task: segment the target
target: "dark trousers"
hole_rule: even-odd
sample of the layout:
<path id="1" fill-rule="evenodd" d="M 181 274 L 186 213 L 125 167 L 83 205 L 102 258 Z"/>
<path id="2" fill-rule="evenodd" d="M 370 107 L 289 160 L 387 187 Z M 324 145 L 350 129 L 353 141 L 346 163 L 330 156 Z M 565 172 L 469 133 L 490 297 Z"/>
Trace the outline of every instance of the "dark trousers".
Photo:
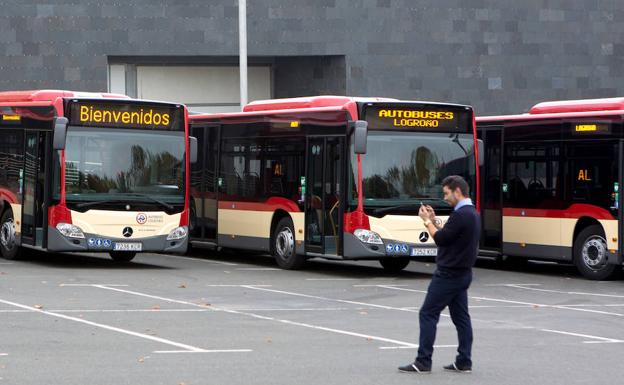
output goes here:
<path id="1" fill-rule="evenodd" d="M 420 332 L 418 355 L 416 360 L 426 367 L 431 367 L 434 341 L 436 336 L 437 325 L 441 313 L 448 305 L 451 318 L 457 330 L 459 344 L 456 364 L 463 366 L 472 366 L 471 355 L 473 336 L 471 322 L 468 307 L 468 299 L 467 292 L 472 280 L 472 271 L 452 272 L 437 269 L 429 285 L 425 300 L 419 312 Z"/>

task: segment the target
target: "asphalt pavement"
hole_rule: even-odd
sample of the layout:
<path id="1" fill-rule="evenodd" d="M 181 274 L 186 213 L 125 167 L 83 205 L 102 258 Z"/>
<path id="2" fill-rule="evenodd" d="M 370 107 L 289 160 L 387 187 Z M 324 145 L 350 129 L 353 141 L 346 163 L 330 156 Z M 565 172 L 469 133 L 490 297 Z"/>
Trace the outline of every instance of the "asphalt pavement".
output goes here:
<path id="1" fill-rule="evenodd" d="M 620 381 L 624 342 L 624 280 L 601 282 L 584 280 L 571 266 L 532 263 L 504 269 L 485 259 L 479 262 L 469 296 L 475 337 L 473 374 L 444 373 L 442 366 L 453 361 L 457 344 L 455 330 L 446 312 L 440 320 L 432 375 L 400 374 L 396 368 L 413 360 L 418 344 L 418 310 L 435 266 L 413 261 L 402 274 L 386 274 L 376 262 L 354 263 L 311 260 L 303 271 L 279 270 L 269 257 L 242 253 L 198 251 L 187 257 L 145 253 L 126 265 L 116 264 L 106 256 L 31 253 L 25 261 L 0 261 L 0 384 L 81 384 L 184 385 L 207 384 L 410 384 L 417 383 L 446 384 L 611 384 Z"/>

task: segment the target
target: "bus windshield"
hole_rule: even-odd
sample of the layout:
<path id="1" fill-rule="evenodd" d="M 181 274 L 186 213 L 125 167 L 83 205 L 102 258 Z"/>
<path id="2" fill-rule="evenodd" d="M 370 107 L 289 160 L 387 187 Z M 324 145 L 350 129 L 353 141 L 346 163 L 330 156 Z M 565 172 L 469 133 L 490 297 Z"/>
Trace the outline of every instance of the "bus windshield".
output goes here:
<path id="1" fill-rule="evenodd" d="M 178 212 L 184 204 L 185 190 L 184 177 L 185 153 L 184 132 L 120 129 L 70 127 L 67 134 L 67 142 L 65 151 L 66 183 L 66 201 L 76 208 L 122 208 L 127 204 L 135 206 L 146 206 L 141 210 L 170 211 L 175 207 Z M 57 190 L 55 198 L 60 197 Z"/>
<path id="2" fill-rule="evenodd" d="M 459 133 L 424 133 L 420 132 L 370 131 L 368 135 L 367 153 L 362 156 L 363 202 L 366 209 L 394 206 L 403 209 L 417 209 L 421 202 L 440 208 L 449 208 L 443 200 L 441 181 L 448 175 L 460 175 L 467 180 L 471 188 L 471 194 L 474 198 L 475 176 L 474 143 L 472 135 Z M 357 204 L 357 185 L 352 183 L 351 205 Z M 356 155 L 352 152 L 352 176 L 357 175 Z"/>

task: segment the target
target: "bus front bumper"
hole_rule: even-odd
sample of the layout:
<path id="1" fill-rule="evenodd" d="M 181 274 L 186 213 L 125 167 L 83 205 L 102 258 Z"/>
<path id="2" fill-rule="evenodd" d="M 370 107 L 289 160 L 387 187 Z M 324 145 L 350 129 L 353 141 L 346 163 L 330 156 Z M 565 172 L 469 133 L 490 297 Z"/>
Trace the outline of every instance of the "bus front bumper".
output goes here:
<path id="1" fill-rule="evenodd" d="M 384 244 L 372 244 L 364 243 L 353 234 L 344 232 L 344 259 L 357 260 L 376 260 L 390 258 L 403 258 L 407 257 L 416 260 L 426 260 L 434 258 L 437 254 L 437 247 L 433 244 L 419 244 L 383 239 Z"/>
<path id="2" fill-rule="evenodd" d="M 70 238 L 63 235 L 56 228 L 48 226 L 48 250 L 60 252 L 97 252 L 124 251 L 151 252 L 161 252 L 181 254 L 187 252 L 188 242 L 188 236 L 177 240 L 167 240 L 167 235 L 162 235 L 150 237 L 130 239 L 131 238 L 113 238 L 100 236 L 96 234 L 85 233 L 85 238 Z M 134 250 L 130 249 L 122 250 L 117 249 L 117 244 L 126 246 L 128 244 L 140 244 L 140 250 Z"/>

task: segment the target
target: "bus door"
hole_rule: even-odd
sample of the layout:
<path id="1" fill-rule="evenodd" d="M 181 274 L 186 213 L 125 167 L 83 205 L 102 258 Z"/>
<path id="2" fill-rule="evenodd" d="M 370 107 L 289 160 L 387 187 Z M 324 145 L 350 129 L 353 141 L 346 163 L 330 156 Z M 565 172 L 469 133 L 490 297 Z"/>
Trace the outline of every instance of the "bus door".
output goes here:
<path id="1" fill-rule="evenodd" d="M 481 190 L 482 200 L 481 198 L 483 225 L 483 235 L 481 238 L 481 249 L 496 251 L 502 251 L 502 192 L 503 188 L 501 176 L 502 174 L 502 126 L 479 130 L 480 139 L 484 141 L 485 158 L 485 162 L 481 169 Z"/>
<path id="2" fill-rule="evenodd" d="M 47 247 L 47 203 L 50 189 L 49 184 L 52 178 L 45 178 L 50 172 L 51 140 L 51 132 L 26 130 L 25 135 L 24 163 L 22 181 L 22 197 L 21 244 L 42 247 Z"/>
<path id="3" fill-rule="evenodd" d="M 218 180 L 217 175 L 218 171 L 219 147 L 219 126 L 201 126 L 199 127 L 193 127 L 191 135 L 197 138 L 198 142 L 198 157 L 197 162 L 191 165 L 190 222 L 190 226 L 191 240 L 203 242 L 216 243 L 216 239 L 218 218 L 217 201 Z"/>
<path id="4" fill-rule="evenodd" d="M 342 255 L 342 221 L 344 208 L 342 199 L 343 189 L 345 155 L 344 142 L 344 137 L 310 137 L 307 143 L 307 161 L 305 219 L 305 226 L 306 230 L 305 239 L 306 252 L 337 256 Z"/>

